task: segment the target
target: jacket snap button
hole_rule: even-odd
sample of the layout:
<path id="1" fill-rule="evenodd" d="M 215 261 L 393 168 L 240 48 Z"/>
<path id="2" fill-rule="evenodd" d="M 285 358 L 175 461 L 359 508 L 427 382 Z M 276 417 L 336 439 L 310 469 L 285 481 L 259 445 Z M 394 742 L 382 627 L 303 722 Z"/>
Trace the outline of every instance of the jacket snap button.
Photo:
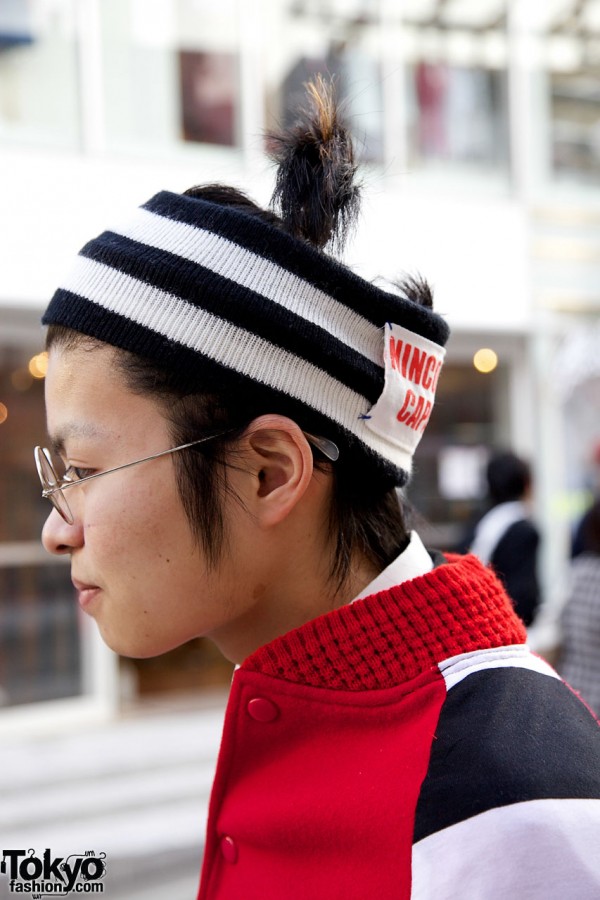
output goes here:
<path id="1" fill-rule="evenodd" d="M 249 715 L 254 719 L 259 722 L 265 723 L 270 722 L 276 719 L 279 713 L 278 707 L 274 703 L 267 699 L 263 698 L 255 698 L 250 700 L 247 707 Z"/>
<path id="2" fill-rule="evenodd" d="M 233 864 L 237 863 L 238 855 L 237 847 L 234 840 L 229 836 L 225 836 L 221 839 L 220 848 L 221 854 L 223 858 L 227 863 Z"/>

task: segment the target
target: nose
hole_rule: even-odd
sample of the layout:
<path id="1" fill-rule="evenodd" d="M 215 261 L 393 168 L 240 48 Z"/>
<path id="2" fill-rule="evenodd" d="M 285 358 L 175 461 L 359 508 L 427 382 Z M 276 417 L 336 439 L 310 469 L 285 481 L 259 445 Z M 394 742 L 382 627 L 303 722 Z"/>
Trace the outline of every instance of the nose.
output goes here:
<path id="1" fill-rule="evenodd" d="M 71 525 L 64 520 L 57 510 L 53 508 L 44 525 L 42 532 L 42 543 L 46 551 L 55 555 L 66 555 L 83 545 L 83 527 L 77 520 Z"/>

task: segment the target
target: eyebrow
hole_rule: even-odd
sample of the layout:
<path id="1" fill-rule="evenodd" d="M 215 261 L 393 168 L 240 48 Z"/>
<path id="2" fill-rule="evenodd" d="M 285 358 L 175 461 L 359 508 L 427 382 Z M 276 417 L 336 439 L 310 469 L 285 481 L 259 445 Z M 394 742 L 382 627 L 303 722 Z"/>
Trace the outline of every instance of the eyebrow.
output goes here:
<path id="1" fill-rule="evenodd" d="M 53 453 L 58 455 L 62 455 L 67 440 L 73 437 L 81 437 L 106 438 L 108 433 L 93 423 L 83 422 L 70 422 L 63 426 L 60 430 L 50 437 L 50 447 Z"/>

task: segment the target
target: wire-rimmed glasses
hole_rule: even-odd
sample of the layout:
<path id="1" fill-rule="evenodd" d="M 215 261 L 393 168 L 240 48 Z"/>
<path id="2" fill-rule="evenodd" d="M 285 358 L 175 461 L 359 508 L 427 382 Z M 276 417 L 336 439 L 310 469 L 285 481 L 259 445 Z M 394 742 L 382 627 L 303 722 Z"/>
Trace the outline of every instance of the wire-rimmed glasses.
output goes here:
<path id="1" fill-rule="evenodd" d="M 42 497 L 48 499 L 67 524 L 74 525 L 74 517 L 64 494 L 66 488 L 84 483 L 93 479 L 186 449 L 207 442 L 230 432 L 226 431 L 213 434 L 124 464 L 79 478 L 73 478 L 68 475 L 69 469 L 62 478 L 57 474 L 49 449 L 36 446 L 34 450 L 34 457 L 38 474 L 42 485 Z M 340 455 L 336 444 L 326 439 L 304 432 L 305 436 L 309 442 L 319 449 L 330 461 L 336 461 Z"/>
<path id="2" fill-rule="evenodd" d="M 34 450 L 34 457 L 38 474 L 42 485 L 42 497 L 49 499 L 64 520 L 71 526 L 74 522 L 74 518 L 68 503 L 63 493 L 66 488 L 83 483 L 102 476 L 180 451 L 216 438 L 227 432 L 219 432 L 214 434 L 124 464 L 79 478 L 73 478 L 68 475 L 69 469 L 62 478 L 57 474 L 49 449 L 36 446 Z"/>

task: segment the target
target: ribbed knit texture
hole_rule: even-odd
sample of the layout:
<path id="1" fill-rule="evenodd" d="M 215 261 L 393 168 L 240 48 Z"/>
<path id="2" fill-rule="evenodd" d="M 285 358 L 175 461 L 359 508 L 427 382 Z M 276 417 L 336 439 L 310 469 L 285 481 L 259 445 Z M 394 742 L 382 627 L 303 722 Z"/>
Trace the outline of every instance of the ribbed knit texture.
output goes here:
<path id="1" fill-rule="evenodd" d="M 384 327 L 391 322 L 439 348 L 445 346 L 450 330 L 441 317 L 407 297 L 389 293 L 363 279 L 337 261 L 257 217 L 195 197 L 161 192 L 137 210 L 131 221 L 101 234 L 83 247 L 72 270 L 53 297 L 43 317 L 44 324 L 59 324 L 154 361 L 160 366 L 178 372 L 184 382 L 235 391 L 240 384 L 254 384 L 274 407 L 269 410 L 296 417 L 306 411 L 312 430 L 319 429 L 327 437 L 338 441 L 338 435 L 357 445 L 399 485 L 405 484 L 410 471 L 413 448 L 393 418 L 384 430 L 373 428 L 370 413 L 384 391 Z"/>
<path id="2" fill-rule="evenodd" d="M 250 656 L 242 665 L 243 669 L 260 672 L 293 682 L 331 689 L 363 691 L 393 687 L 417 676 L 450 657 L 470 651 L 524 643 L 526 632 L 501 584 L 491 570 L 486 568 L 473 556 L 447 556 L 448 562 L 423 575 L 391 589 L 337 609 L 273 641 Z"/>

